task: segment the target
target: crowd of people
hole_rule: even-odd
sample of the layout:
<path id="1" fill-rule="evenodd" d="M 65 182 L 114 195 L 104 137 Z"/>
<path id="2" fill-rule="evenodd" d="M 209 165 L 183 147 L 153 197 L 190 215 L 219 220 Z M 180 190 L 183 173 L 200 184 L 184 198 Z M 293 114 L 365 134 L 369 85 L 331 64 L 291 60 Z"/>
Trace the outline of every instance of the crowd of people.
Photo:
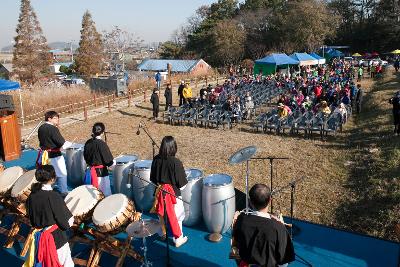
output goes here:
<path id="1" fill-rule="evenodd" d="M 179 107 L 194 108 L 198 110 L 217 107 L 231 114 L 231 123 L 251 119 L 258 99 L 248 88 L 254 85 L 265 85 L 266 90 L 271 84 L 283 92 L 277 97 L 276 106 L 279 117 L 284 118 L 291 115 L 294 111 L 304 113 L 309 111 L 315 114 L 320 112 L 327 116 L 334 114 L 340 114 L 342 122 L 346 122 L 348 116 L 353 110 L 357 113 L 361 113 L 363 94 L 363 90 L 359 82 L 364 78 L 364 71 L 363 66 L 354 66 L 353 62 L 336 59 L 329 65 L 312 66 L 302 66 L 297 71 L 293 69 L 287 71 L 265 76 L 259 75 L 238 77 L 233 75 L 221 85 L 202 87 L 195 97 L 189 83 L 182 81 L 178 89 Z M 151 98 L 153 105 L 153 117 L 157 119 L 159 110 L 159 96 L 158 89 L 155 89 Z M 166 111 L 172 106 L 172 95 L 170 91 L 171 86 L 169 83 L 165 91 L 166 104 Z M 382 74 L 382 68 L 379 64 L 373 71 Z"/>

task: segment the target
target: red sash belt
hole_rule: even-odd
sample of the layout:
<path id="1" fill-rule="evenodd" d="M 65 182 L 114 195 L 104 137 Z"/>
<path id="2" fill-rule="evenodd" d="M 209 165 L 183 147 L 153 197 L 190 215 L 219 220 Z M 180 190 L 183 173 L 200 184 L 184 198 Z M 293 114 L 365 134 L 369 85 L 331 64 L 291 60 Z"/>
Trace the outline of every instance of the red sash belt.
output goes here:
<path id="1" fill-rule="evenodd" d="M 41 262 L 43 267 L 62 267 L 58 259 L 58 256 L 56 247 L 54 239 L 52 234 L 58 227 L 57 225 L 53 225 L 53 226 L 46 230 L 41 233 L 39 243 L 37 250 L 37 255 L 38 261 L 40 264 Z"/>
<path id="2" fill-rule="evenodd" d="M 165 208 L 173 236 L 176 238 L 180 237 L 182 234 L 177 218 L 175 213 L 174 206 L 177 202 L 175 197 L 174 196 L 169 194 L 165 194 L 164 198 L 166 207 Z M 163 196 L 164 194 L 162 190 L 158 190 L 156 193 L 156 200 L 155 211 L 158 215 L 163 216 L 165 216 L 164 211 L 164 203 Z M 161 188 L 164 190 L 173 194 L 175 194 L 173 187 L 169 184 L 163 184 Z"/>
<path id="3" fill-rule="evenodd" d="M 94 186 L 98 189 L 99 188 L 97 172 L 96 173 L 96 169 L 101 169 L 105 167 L 102 165 L 95 165 L 90 167 L 91 183 Z"/>

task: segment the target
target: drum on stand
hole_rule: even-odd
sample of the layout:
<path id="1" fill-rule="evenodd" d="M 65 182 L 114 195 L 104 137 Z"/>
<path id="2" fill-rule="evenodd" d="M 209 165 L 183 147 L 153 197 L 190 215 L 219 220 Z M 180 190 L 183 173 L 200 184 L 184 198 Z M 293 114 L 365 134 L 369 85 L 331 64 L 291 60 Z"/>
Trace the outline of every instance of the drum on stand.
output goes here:
<path id="1" fill-rule="evenodd" d="M 64 200 L 68 208 L 71 212 L 74 217 L 75 224 L 78 224 L 89 221 L 91 218 L 94 210 L 96 206 L 104 197 L 103 193 L 95 187 L 91 185 L 83 185 L 74 189 L 66 196 Z"/>
<path id="2" fill-rule="evenodd" d="M 21 204 L 18 208 L 19 211 L 25 215 L 26 215 L 26 210 L 25 203 L 31 193 L 31 188 L 32 184 L 37 182 L 37 181 L 35 176 L 36 170 L 30 170 L 24 174 L 20 177 L 18 179 L 14 184 L 11 190 L 11 196 L 17 200 Z"/>
<path id="3" fill-rule="evenodd" d="M 185 188 L 181 191 L 182 199 L 191 204 L 189 205 L 184 202 L 185 215 L 185 219 L 183 220 L 183 224 L 187 226 L 192 226 L 196 224 L 201 220 L 202 216 L 202 201 L 203 175 L 203 171 L 196 169 L 192 168 L 186 170 L 187 177 L 188 183 Z"/>
<path id="4" fill-rule="evenodd" d="M 86 162 L 85 162 L 83 154 L 84 146 L 83 144 L 73 144 L 72 146 L 67 149 L 66 150 L 66 158 L 67 178 L 69 183 L 74 187 L 79 186 L 83 184 L 83 179 L 85 174 L 86 168 Z"/>
<path id="5" fill-rule="evenodd" d="M 11 167 L 6 169 L 1 173 L 0 178 L 0 197 L 2 197 L 6 196 L 14 184 L 18 179 L 20 177 L 23 175 L 23 169 L 18 166 L 14 166 L 16 167 Z"/>
<path id="6" fill-rule="evenodd" d="M 144 211 L 146 212 L 150 210 L 152 206 L 154 201 L 154 197 L 155 187 L 151 184 L 150 184 L 142 180 L 150 181 L 150 175 L 152 160 L 141 160 L 134 163 L 134 171 L 131 182 L 132 188 L 133 198 L 135 202 L 136 207 L 140 212 Z"/>
<path id="7" fill-rule="evenodd" d="M 121 193 L 125 194 L 128 198 L 132 199 L 132 190 L 131 188 L 127 188 L 127 184 L 129 184 L 130 183 L 129 178 L 129 172 L 134 166 L 134 162 L 138 161 L 138 156 L 136 155 L 122 155 L 122 156 L 115 158 L 116 164 L 113 170 L 113 185 L 114 193 Z"/>
<path id="8" fill-rule="evenodd" d="M 129 199 L 123 194 L 120 193 L 111 195 L 102 200 L 95 208 L 92 216 L 92 220 L 94 224 L 99 231 L 103 233 L 117 233 L 124 230 L 119 229 L 134 220 L 135 208 L 133 202 Z"/>
<path id="9" fill-rule="evenodd" d="M 223 234 L 229 229 L 232 223 L 235 211 L 235 192 L 231 176 L 224 174 L 213 174 L 203 178 L 202 205 L 203 218 L 209 233 L 218 233 Z"/>

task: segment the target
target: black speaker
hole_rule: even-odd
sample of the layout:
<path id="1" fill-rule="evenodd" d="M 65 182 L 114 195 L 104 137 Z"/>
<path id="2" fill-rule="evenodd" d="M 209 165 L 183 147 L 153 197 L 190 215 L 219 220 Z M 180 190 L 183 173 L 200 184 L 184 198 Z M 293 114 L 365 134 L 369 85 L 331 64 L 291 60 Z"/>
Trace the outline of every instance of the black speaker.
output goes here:
<path id="1" fill-rule="evenodd" d="M 15 111 L 14 103 L 13 100 L 12 96 L 8 95 L 6 95 L 0 94 L 0 110 L 4 110 Z"/>

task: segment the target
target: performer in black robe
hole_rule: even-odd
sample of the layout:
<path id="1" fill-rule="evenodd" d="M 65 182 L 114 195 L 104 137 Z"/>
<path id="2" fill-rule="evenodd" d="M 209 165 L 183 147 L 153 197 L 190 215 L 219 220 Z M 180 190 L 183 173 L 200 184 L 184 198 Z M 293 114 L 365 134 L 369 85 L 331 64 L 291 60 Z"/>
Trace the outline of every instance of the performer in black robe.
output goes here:
<path id="1" fill-rule="evenodd" d="M 66 167 L 65 160 L 61 153 L 61 149 L 65 149 L 71 146 L 73 144 L 71 142 L 65 141 L 58 128 L 59 122 L 59 114 L 54 111 L 49 111 L 45 113 L 45 123 L 39 127 L 38 132 L 39 145 L 40 147 L 39 154 L 37 160 L 37 166 L 51 164 L 54 168 L 56 172 L 57 178 L 56 184 L 59 191 L 64 195 L 68 194 L 67 181 L 67 171 Z"/>
<path id="2" fill-rule="evenodd" d="M 181 190 L 183 190 L 187 183 L 186 173 L 182 163 L 175 155 L 177 151 L 177 145 L 174 138 L 171 136 L 165 136 L 162 141 L 159 152 L 159 154 L 154 157 L 151 168 L 150 179 L 152 182 L 158 185 L 170 185 L 172 188 L 176 196 L 181 196 Z M 185 217 L 185 215 L 183 203 L 180 198 L 176 198 L 176 204 L 174 204 L 174 209 L 176 218 L 168 218 L 172 229 L 174 230 L 174 227 L 178 228 L 178 226 L 172 224 L 177 221 L 181 235 L 179 236 L 174 236 L 173 240 L 177 248 L 187 241 L 187 237 L 183 235 L 182 228 L 182 222 Z"/>
<path id="3" fill-rule="evenodd" d="M 295 257 L 293 244 L 289 234 L 283 223 L 268 213 L 268 206 L 270 202 L 270 190 L 265 184 L 255 184 L 249 192 L 250 201 L 255 211 L 248 214 L 241 213 L 234 224 L 232 235 L 238 249 L 241 260 L 241 266 L 246 266 L 249 264 L 255 264 L 259 266 L 273 267 L 282 265 L 294 261 Z"/>
<path id="4" fill-rule="evenodd" d="M 52 190 L 52 185 L 55 181 L 56 177 L 55 168 L 51 165 L 43 165 L 36 171 L 35 176 L 38 182 L 32 185 L 32 191 L 26 202 L 26 208 L 32 227 L 39 229 L 43 229 L 52 226 L 57 226 L 57 228 L 51 233 L 53 237 L 58 256 L 59 263 L 65 267 L 69 267 L 74 266 L 68 241 L 65 231 L 69 229 L 72 225 L 74 220 L 73 216 L 67 207 L 61 196 L 58 192 Z"/>
<path id="5" fill-rule="evenodd" d="M 85 179 L 85 184 L 91 184 L 98 188 L 103 192 L 105 196 L 111 195 L 110 179 L 109 178 L 108 167 L 111 167 L 113 164 L 113 156 L 107 144 L 101 139 L 105 134 L 105 125 L 100 122 L 93 124 L 92 131 L 92 138 L 88 140 L 85 144 L 84 149 L 84 158 L 89 168 L 85 176 L 85 178 L 89 175 L 91 180 Z"/>

